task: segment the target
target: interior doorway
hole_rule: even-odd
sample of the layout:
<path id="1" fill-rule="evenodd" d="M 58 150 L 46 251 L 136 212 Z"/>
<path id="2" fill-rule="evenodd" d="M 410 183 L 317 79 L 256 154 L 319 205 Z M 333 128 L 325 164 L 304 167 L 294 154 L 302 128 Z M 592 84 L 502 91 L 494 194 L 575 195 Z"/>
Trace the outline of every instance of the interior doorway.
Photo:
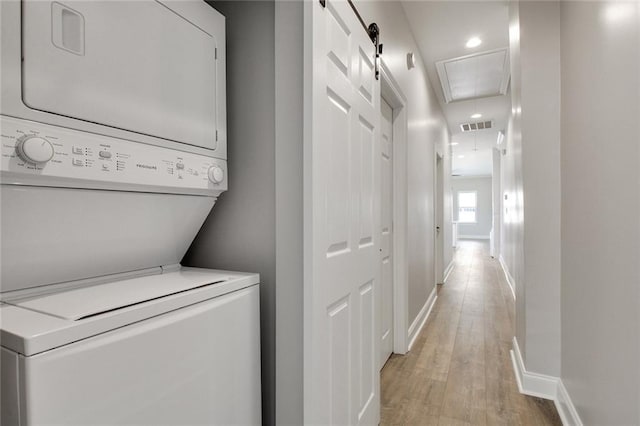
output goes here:
<path id="1" fill-rule="evenodd" d="M 380 160 L 384 165 L 381 169 L 381 224 L 380 228 L 381 248 L 380 256 L 381 278 L 380 293 L 385 295 L 377 298 L 380 315 L 379 328 L 379 338 L 385 340 L 379 367 L 382 368 L 390 352 L 389 344 L 394 354 L 405 354 L 408 350 L 409 339 L 408 330 L 408 299 L 407 194 L 408 177 L 407 170 L 407 114 L 406 110 L 407 100 L 383 59 L 380 59 L 380 94 L 381 116 L 380 121 L 381 137 Z M 389 235 L 383 235 L 386 227 L 389 231 Z M 381 133 L 386 133 L 388 140 L 384 139 Z"/>

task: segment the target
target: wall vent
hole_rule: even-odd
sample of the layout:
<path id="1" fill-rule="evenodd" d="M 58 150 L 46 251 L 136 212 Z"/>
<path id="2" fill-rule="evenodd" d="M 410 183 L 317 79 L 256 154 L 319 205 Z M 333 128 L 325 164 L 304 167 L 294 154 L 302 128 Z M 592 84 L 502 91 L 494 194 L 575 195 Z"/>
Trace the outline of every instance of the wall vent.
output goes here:
<path id="1" fill-rule="evenodd" d="M 491 120 L 487 121 L 482 121 L 476 122 L 464 123 L 460 125 L 462 132 L 467 132 L 481 130 L 491 129 L 493 124 Z"/>

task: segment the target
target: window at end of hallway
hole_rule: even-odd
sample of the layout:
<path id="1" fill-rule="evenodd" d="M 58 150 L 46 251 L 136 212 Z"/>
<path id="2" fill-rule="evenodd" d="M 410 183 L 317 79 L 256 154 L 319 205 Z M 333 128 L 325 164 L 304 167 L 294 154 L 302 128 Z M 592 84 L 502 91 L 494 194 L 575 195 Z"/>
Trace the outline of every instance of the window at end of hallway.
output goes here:
<path id="1" fill-rule="evenodd" d="M 476 223 L 477 195 L 477 191 L 459 191 L 457 195 L 458 195 L 458 223 Z"/>

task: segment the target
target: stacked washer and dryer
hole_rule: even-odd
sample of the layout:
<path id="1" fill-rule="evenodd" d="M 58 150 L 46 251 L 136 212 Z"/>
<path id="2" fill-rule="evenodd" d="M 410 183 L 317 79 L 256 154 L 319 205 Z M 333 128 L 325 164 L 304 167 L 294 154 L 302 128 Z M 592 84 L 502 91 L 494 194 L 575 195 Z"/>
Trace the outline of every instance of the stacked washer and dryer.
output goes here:
<path id="1" fill-rule="evenodd" d="M 0 311 L 1 425 L 105 425 L 260 424 L 260 367 L 258 275 L 254 274 L 181 267 L 181 259 L 221 193 L 227 190 L 225 76 L 225 19 L 203 1 L 152 1 L 4 0 L 0 2 L 1 36 L 0 174 L 1 182 Z"/>

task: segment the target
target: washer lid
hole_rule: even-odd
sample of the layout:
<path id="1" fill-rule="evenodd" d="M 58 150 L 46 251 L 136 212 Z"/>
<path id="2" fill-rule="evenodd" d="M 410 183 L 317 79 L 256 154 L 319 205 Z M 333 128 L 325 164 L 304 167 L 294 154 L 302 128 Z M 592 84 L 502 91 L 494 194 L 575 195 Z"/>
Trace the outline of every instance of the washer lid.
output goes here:
<path id="1" fill-rule="evenodd" d="M 2 326 L 0 340 L 3 346 L 28 356 L 112 330 L 139 321 L 257 284 L 259 280 L 258 274 L 230 272 L 195 268 L 183 268 L 177 271 L 129 279 L 17 300 L 11 300 L 0 306 L 0 318 Z"/>
<path id="2" fill-rule="evenodd" d="M 217 272 L 199 273 L 184 270 L 179 273 L 172 273 L 147 276 L 87 287 L 15 301 L 14 305 L 60 318 L 75 321 L 80 321 L 169 296 L 178 294 L 191 290 L 225 282 L 230 278 L 226 274 Z"/>

